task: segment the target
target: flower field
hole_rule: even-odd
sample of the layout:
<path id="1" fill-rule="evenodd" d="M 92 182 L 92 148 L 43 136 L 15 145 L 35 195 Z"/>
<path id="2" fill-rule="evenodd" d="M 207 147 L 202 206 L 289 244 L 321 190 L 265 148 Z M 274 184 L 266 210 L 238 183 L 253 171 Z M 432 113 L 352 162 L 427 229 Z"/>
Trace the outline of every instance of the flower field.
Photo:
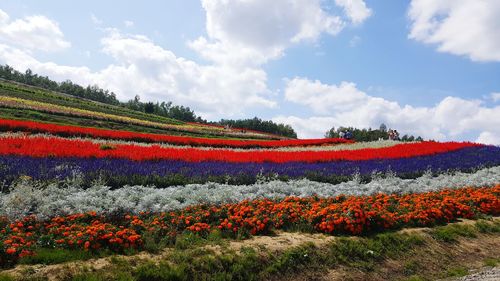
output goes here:
<path id="1" fill-rule="evenodd" d="M 239 140 L 199 138 L 142 133 L 132 132 L 111 130 L 73 126 L 51 124 L 27 121 L 0 119 L 0 130 L 3 131 L 39 133 L 46 133 L 54 135 L 76 137 L 85 137 L 116 140 L 126 140 L 157 143 L 165 143 L 179 145 L 222 147 L 243 148 L 257 147 L 259 148 L 270 147 L 268 148 L 299 146 L 324 145 L 342 143 L 352 143 L 352 141 L 341 139 L 316 139 L 294 140 Z"/>
<path id="2" fill-rule="evenodd" d="M 92 212 L 74 214 L 42 221 L 30 216 L 18 220 L 2 222 L 0 234 L 5 251 L 0 256 L 2 263 L 11 262 L 20 257 L 35 254 L 33 250 L 42 239 L 44 244 L 52 247 L 71 248 L 82 248 L 86 250 L 97 250 L 103 247 L 118 252 L 131 248 L 140 248 L 142 243 L 141 236 L 148 231 L 161 236 L 174 238 L 179 233 L 187 231 L 206 236 L 211 230 L 216 229 L 229 237 L 264 234 L 268 233 L 271 229 L 285 229 L 297 226 L 309 226 L 317 231 L 332 234 L 361 234 L 366 232 L 411 226 L 427 226 L 451 221 L 460 218 L 473 218 L 480 214 L 496 215 L 500 214 L 500 185 L 489 188 L 465 188 L 407 195 L 395 195 L 381 194 L 370 196 L 341 196 L 326 198 L 308 197 L 304 198 L 290 197 L 280 200 L 261 199 L 230 204 L 215 205 L 196 205 L 172 212 L 153 214 L 146 212 L 136 215 L 126 215 L 112 219 Z"/>
<path id="3" fill-rule="evenodd" d="M 59 115 L 63 115 L 100 120 L 108 120 L 122 123 L 140 125 L 140 126 L 163 129 L 181 132 L 204 133 L 213 135 L 248 138 L 267 139 L 271 138 L 276 139 L 280 139 L 285 138 L 280 136 L 262 133 L 252 132 L 247 132 L 243 133 L 239 130 L 229 130 L 216 126 L 209 126 L 193 123 L 188 123 L 172 124 L 160 122 L 113 114 L 66 106 L 56 104 L 33 100 L 7 96 L 0 96 L 0 107 L 11 108 L 21 110 L 32 110 Z"/>
<path id="4" fill-rule="evenodd" d="M 357 143 L 340 139 L 292 140 L 253 140 L 202 138 L 122 131 L 36 122 L 0 119 L 0 265 L 11 266 L 28 256 L 36 256 L 40 249 L 79 250 L 97 254 L 101 252 L 121 253 L 144 250 L 147 237 L 156 237 L 170 246 L 179 235 L 190 234 L 205 238 L 215 232 L 225 238 L 236 239 L 269 234 L 275 231 L 300 230 L 337 235 L 362 235 L 405 227 L 430 226 L 451 222 L 458 219 L 500 215 L 500 147 L 463 142 L 434 142 L 430 141 L 403 143 L 392 141 Z"/>

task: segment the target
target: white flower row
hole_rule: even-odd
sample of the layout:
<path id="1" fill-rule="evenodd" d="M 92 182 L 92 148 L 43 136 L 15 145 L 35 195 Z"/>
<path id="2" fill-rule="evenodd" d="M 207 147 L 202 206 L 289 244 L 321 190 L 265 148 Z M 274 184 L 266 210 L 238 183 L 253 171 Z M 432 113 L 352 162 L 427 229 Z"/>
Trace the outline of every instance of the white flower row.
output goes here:
<path id="1" fill-rule="evenodd" d="M 401 179 L 391 175 L 383 177 L 377 177 L 369 183 L 361 183 L 356 179 L 336 185 L 316 182 L 304 179 L 285 182 L 279 181 L 258 182 L 252 185 L 231 185 L 214 183 L 196 184 L 159 189 L 153 187 L 135 186 L 127 186 L 111 191 L 109 187 L 97 184 L 87 189 L 80 188 L 77 184 L 53 185 L 42 187 L 27 181 L 21 182 L 14 186 L 9 193 L 0 194 L 0 216 L 4 215 L 10 218 L 18 218 L 33 214 L 43 218 L 79 212 L 95 211 L 99 213 L 119 211 L 124 211 L 136 213 L 143 211 L 159 212 L 173 210 L 201 203 L 216 204 L 236 202 L 246 199 L 267 198 L 282 198 L 288 196 L 296 196 L 303 197 L 315 195 L 322 197 L 336 196 L 341 194 L 350 195 L 368 195 L 380 193 L 414 193 L 432 191 L 449 188 L 493 186 L 500 183 L 500 166 L 483 169 L 471 174 L 464 173 L 444 174 L 433 178 L 429 173 L 415 179 Z"/>

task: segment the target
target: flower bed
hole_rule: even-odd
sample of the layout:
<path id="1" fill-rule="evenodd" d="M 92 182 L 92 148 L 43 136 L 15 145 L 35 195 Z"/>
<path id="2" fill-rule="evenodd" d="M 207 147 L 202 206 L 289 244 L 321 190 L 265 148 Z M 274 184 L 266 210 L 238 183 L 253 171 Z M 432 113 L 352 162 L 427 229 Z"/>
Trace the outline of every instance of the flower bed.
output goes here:
<path id="1" fill-rule="evenodd" d="M 227 182 L 234 184 L 249 184 L 254 183 L 259 175 L 275 177 L 275 175 L 284 180 L 288 179 L 307 178 L 318 181 L 336 183 L 349 180 L 354 175 L 369 176 L 374 172 L 391 172 L 401 177 L 412 178 L 420 175 L 427 171 L 435 173 L 441 173 L 449 171 L 468 171 L 500 165 L 500 147 L 486 146 L 475 146 L 446 153 L 408 158 L 380 159 L 360 161 L 348 161 L 313 163 L 296 162 L 280 163 L 239 163 L 217 162 L 191 162 L 166 160 L 152 161 L 136 161 L 125 159 L 87 158 L 76 158 L 12 156 L 0 156 L 0 181 L 4 181 L 8 184 L 22 176 L 28 176 L 37 180 L 67 179 L 79 175 L 87 182 L 97 179 L 101 179 L 114 187 L 119 187 L 126 184 L 131 185 L 154 185 L 161 187 L 193 183 L 203 183 L 208 181 Z"/>
<path id="2" fill-rule="evenodd" d="M 250 162 L 260 163 L 267 162 L 279 163 L 294 162 L 320 162 L 348 160 L 352 161 L 359 160 L 404 158 L 444 153 L 470 147 L 478 147 L 483 145 L 465 142 L 461 143 L 457 142 L 425 142 L 401 144 L 384 148 L 368 148 L 356 150 L 334 151 L 253 151 L 215 150 L 208 150 L 192 148 L 167 148 L 156 145 L 150 146 L 141 146 L 130 144 L 117 145 L 104 149 L 102 145 L 90 141 L 40 137 L 5 137 L 0 139 L 0 155 L 15 155 L 39 157 L 71 157 L 94 158 L 119 158 L 139 161 L 146 160 L 180 160 L 190 162 L 213 161 L 241 163 Z"/>
<path id="3" fill-rule="evenodd" d="M 99 214 L 114 213 L 121 213 L 138 214 L 142 212 L 167 212 L 182 209 L 192 205 L 207 204 L 215 205 L 267 198 L 272 199 L 281 199 L 289 196 L 304 197 L 316 196 L 321 197 L 333 197 L 341 195 L 367 196 L 381 193 L 390 194 L 397 194 L 420 193 L 432 191 L 437 191 L 448 188 L 483 187 L 493 186 L 500 183 L 500 165 L 492 168 L 481 169 L 473 173 L 465 173 L 441 174 L 437 176 L 433 176 L 429 173 L 415 179 L 402 179 L 392 175 L 381 177 L 376 177 L 367 184 L 356 179 L 338 184 L 322 183 L 305 179 L 299 180 L 291 180 L 286 182 L 277 180 L 259 182 L 249 185 L 232 185 L 221 183 L 212 183 L 179 185 L 166 188 L 161 188 L 141 186 L 121 186 L 115 189 L 96 183 L 92 184 L 88 187 L 82 186 L 78 180 L 56 182 L 43 187 L 29 180 L 20 181 L 11 186 L 9 193 L 0 193 L 0 215 L 13 219 L 31 215 L 44 219 L 56 216 L 62 216 L 80 212 L 95 211 Z"/>
<path id="4" fill-rule="evenodd" d="M 15 262 L 21 256 L 36 254 L 37 247 L 43 247 L 96 250 L 103 248 L 119 252 L 131 247 L 141 249 L 143 235 L 150 233 L 163 237 L 174 239 L 179 234 L 185 232 L 193 232 L 203 236 L 215 230 L 229 237 L 242 237 L 267 233 L 273 229 L 285 229 L 301 227 L 308 227 L 316 231 L 331 234 L 360 234 L 404 227 L 421 226 L 428 226 L 452 221 L 458 218 L 473 218 L 480 214 L 500 215 L 500 185 L 490 188 L 466 188 L 416 194 L 398 195 L 381 194 L 370 196 L 340 196 L 328 198 L 309 197 L 305 198 L 290 197 L 280 200 L 263 199 L 222 205 L 197 205 L 177 211 L 157 214 L 145 213 L 138 216 L 99 216 L 95 213 L 77 214 L 40 221 L 31 216 L 15 221 L 0 220 L 0 264 Z"/>
<path id="5" fill-rule="evenodd" d="M 251 132 L 243 133 L 239 131 L 229 130 L 225 130 L 222 128 L 202 126 L 195 123 L 168 124 L 149 120 L 139 119 L 133 117 L 118 115 L 95 111 L 65 106 L 13 97 L 4 96 L 0 96 L 0 107 L 35 110 L 48 113 L 96 119 L 105 120 L 110 120 L 123 123 L 135 124 L 142 126 L 172 130 L 183 132 L 188 132 L 203 133 L 222 136 L 244 137 L 270 139 L 270 136 L 266 134 Z"/>
<path id="6" fill-rule="evenodd" d="M 50 124 L 30 121 L 20 121 L 16 120 L 0 119 L 0 130 L 7 131 L 18 131 L 36 133 L 46 133 L 63 136 L 80 137 L 85 137 L 120 140 L 132 140 L 146 142 L 175 144 L 180 145 L 223 147 L 246 148 L 259 147 L 266 148 L 283 147 L 320 145 L 344 143 L 352 143 L 352 141 L 337 138 L 329 139 L 315 139 L 293 140 L 240 140 L 201 138 L 165 135 L 101 129 L 75 126 Z"/>

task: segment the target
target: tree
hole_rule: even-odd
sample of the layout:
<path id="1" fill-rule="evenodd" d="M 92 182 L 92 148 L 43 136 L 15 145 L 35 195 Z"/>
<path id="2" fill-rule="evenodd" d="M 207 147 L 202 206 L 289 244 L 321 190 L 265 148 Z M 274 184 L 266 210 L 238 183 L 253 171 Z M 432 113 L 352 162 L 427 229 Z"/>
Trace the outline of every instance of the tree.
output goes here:
<path id="1" fill-rule="evenodd" d="M 150 114 L 155 112 L 155 104 L 152 102 L 147 102 L 144 107 L 145 114 L 146 113 L 150 113 Z"/>
<path id="2" fill-rule="evenodd" d="M 298 137 L 296 133 L 290 125 L 281 124 L 277 124 L 272 121 L 268 120 L 266 121 L 261 119 L 257 117 L 253 117 L 255 118 L 238 120 L 222 119 L 214 124 L 224 126 L 229 125 L 230 127 L 237 128 L 253 130 L 275 134 L 294 138 Z"/>
<path id="3" fill-rule="evenodd" d="M 350 127 L 345 127 L 341 126 L 336 129 L 333 127 L 325 133 L 325 137 L 330 138 L 335 138 L 340 136 L 340 132 L 345 132 L 349 131 L 352 135 L 354 140 L 360 142 L 372 141 L 376 141 L 380 139 L 389 139 L 389 134 L 385 125 L 386 124 L 381 124 L 380 128 L 378 129 L 365 128 L 361 129 Z M 411 141 L 415 140 L 415 136 L 404 135 L 401 140 L 404 141 Z M 417 140 L 422 140 L 422 138 L 418 136 Z"/>

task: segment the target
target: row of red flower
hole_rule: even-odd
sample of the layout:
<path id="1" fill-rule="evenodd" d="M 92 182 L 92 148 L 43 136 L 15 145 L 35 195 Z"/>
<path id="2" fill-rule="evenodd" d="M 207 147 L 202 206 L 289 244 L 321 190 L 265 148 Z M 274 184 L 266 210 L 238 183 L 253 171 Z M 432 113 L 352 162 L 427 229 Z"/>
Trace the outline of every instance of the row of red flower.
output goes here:
<path id="1" fill-rule="evenodd" d="M 61 217 L 56 217 L 48 221 L 40 221 L 31 216 L 21 220 L 0 222 L 0 262 L 7 263 L 26 255 L 36 254 L 36 248 L 43 247 L 94 250 L 104 248 L 119 252 L 129 247 L 142 249 L 143 235 L 148 234 L 174 241 L 177 235 L 184 232 L 193 232 L 204 236 L 213 231 L 219 231 L 224 237 L 233 237 L 268 233 L 272 229 L 288 229 L 300 226 L 331 234 L 359 234 L 411 226 L 428 226 L 452 221 L 458 218 L 473 218 L 479 214 L 486 214 L 495 216 L 500 214 L 500 185 L 489 188 L 466 188 L 416 194 L 400 195 L 381 194 L 370 196 L 340 196 L 332 198 L 319 198 L 315 197 L 303 198 L 291 197 L 280 200 L 262 199 L 218 206 L 199 205 L 168 213 L 131 215 L 115 217 L 107 217 L 93 213 L 77 214 Z"/>
<path id="2" fill-rule="evenodd" d="M 135 160 L 155 160 L 159 159 L 178 160 L 192 162 L 211 161 L 234 162 L 255 162 L 259 163 L 266 162 L 282 163 L 289 162 L 324 162 L 328 161 L 403 158 L 435 154 L 448 152 L 471 146 L 479 146 L 479 144 L 469 143 L 447 142 L 443 143 L 435 142 L 408 143 L 382 148 L 368 148 L 356 150 L 326 151 L 238 151 L 227 149 L 210 150 L 193 148 L 178 148 L 162 147 L 158 145 L 144 146 L 129 144 L 118 144 L 111 146 L 101 145 L 92 141 L 58 138 L 60 137 L 36 137 L 17 136 L 0 138 L 0 155 L 19 155 L 37 157 L 79 157 L 86 158 L 90 157 L 103 158 L 121 158 Z"/>
<path id="3" fill-rule="evenodd" d="M 72 136 L 122 140 L 132 140 L 146 142 L 165 143 L 181 145 L 222 147 L 247 148 L 261 147 L 266 148 L 296 146 L 325 145 L 327 144 L 350 143 L 353 141 L 338 138 L 322 139 L 286 140 L 238 140 L 222 139 L 200 138 L 181 136 L 176 136 L 146 133 L 103 129 L 64 125 L 51 124 L 38 122 L 3 119 L 0 119 L 0 130 L 5 131 L 18 131 L 38 133 L 46 133 L 63 136 Z"/>

